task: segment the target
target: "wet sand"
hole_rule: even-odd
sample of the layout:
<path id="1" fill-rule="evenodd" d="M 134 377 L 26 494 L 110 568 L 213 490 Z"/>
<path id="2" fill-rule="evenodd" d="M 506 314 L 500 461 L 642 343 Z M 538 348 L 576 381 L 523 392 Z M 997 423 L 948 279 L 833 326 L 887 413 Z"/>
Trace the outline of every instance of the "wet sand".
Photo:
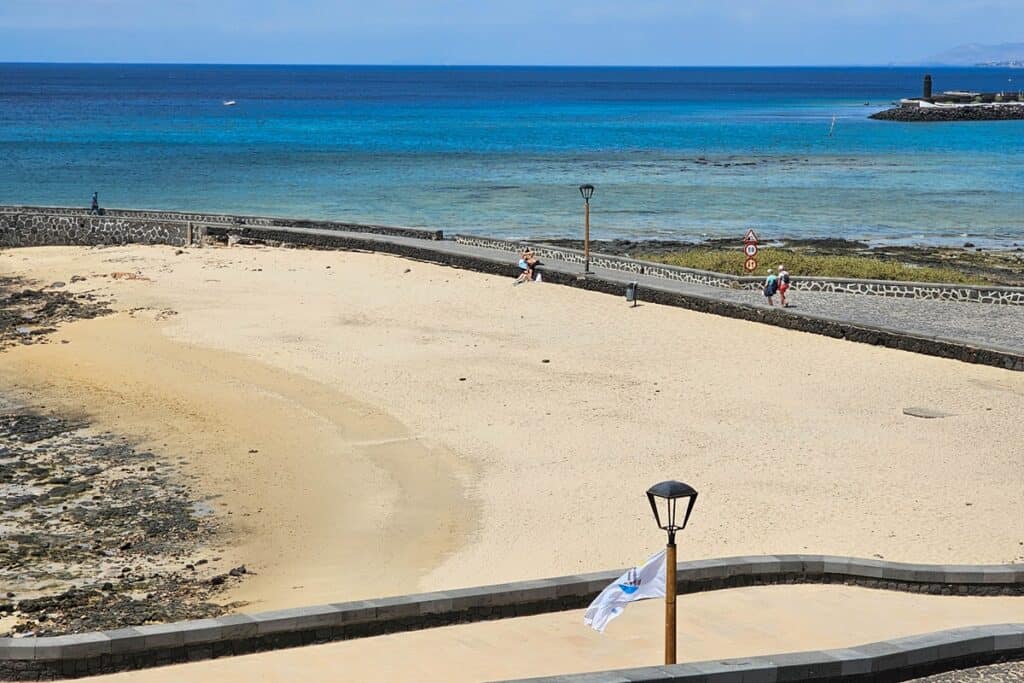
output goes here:
<path id="1" fill-rule="evenodd" d="M 680 558 L 799 552 L 845 554 L 917 562 L 1008 562 L 1024 558 L 1020 415 L 1024 375 L 652 305 L 631 309 L 617 298 L 539 283 L 513 288 L 508 279 L 371 254 L 238 247 L 184 251 L 163 247 L 22 249 L 0 253 L 0 271 L 48 281 L 87 277 L 69 287 L 108 296 L 119 314 L 62 326 L 57 336 L 70 342 L 14 348 L 0 355 L 0 386 L 51 406 L 84 412 L 105 429 L 140 437 L 151 450 L 175 462 L 209 498 L 229 530 L 220 549 L 231 566 L 244 563 L 253 574 L 223 597 L 244 602 L 247 611 L 632 566 L 662 543 L 642 493 L 651 484 L 670 477 L 685 480 L 702 492 L 690 527 L 681 539 Z M 952 415 L 931 421 L 902 414 L 907 406 L 924 406 Z M 103 277 L 118 271 L 136 271 L 147 280 Z"/>

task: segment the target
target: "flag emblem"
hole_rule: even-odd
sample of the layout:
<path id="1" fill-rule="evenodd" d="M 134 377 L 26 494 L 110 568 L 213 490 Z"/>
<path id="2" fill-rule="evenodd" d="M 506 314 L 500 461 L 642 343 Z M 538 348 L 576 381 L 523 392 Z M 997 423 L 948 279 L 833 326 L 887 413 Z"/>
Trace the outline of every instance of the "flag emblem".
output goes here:
<path id="1" fill-rule="evenodd" d="M 632 568 L 606 587 L 591 604 L 584 615 L 584 623 L 600 632 L 604 631 L 609 622 L 621 614 L 628 603 L 635 601 L 665 596 L 666 574 L 666 554 L 664 549 L 650 558 L 642 566 Z"/>
<path id="2" fill-rule="evenodd" d="M 628 595 L 632 595 L 639 589 L 642 582 L 638 575 L 635 567 L 627 571 L 627 578 L 626 582 L 618 584 L 619 588 Z"/>

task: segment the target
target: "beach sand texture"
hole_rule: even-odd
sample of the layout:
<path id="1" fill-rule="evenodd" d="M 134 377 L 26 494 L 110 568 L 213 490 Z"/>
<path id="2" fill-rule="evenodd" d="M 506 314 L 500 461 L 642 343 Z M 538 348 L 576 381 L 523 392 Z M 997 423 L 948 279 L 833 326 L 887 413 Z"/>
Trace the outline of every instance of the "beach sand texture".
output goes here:
<path id="1" fill-rule="evenodd" d="M 223 596 L 251 611 L 617 568 L 641 561 L 664 543 L 643 497 L 647 486 L 670 477 L 687 481 L 701 492 L 690 526 L 680 538 L 680 558 L 804 552 L 842 554 L 915 562 L 1006 563 L 1024 558 L 1024 466 L 1021 412 L 1024 375 L 648 304 L 632 309 L 619 298 L 540 283 L 512 288 L 512 280 L 372 254 L 239 247 L 195 249 L 132 246 L 112 248 L 33 248 L 0 252 L 0 272 L 48 282 L 86 276 L 68 287 L 110 296 L 117 315 L 65 325 L 48 344 L 12 348 L 0 355 L 0 387 L 39 405 L 89 414 L 102 428 L 138 437 L 155 452 L 177 462 L 230 526 L 220 552 L 254 572 Z M 921 419 L 902 414 L 911 405 L 950 413 L 944 419 Z M 146 280 L 103 277 L 117 270 L 138 272 Z"/>

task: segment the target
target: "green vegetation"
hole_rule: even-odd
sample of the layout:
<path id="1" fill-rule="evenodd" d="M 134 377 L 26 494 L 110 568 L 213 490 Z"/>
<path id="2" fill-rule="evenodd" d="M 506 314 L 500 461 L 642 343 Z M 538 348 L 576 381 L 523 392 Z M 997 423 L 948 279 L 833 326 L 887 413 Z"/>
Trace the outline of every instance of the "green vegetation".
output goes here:
<path id="1" fill-rule="evenodd" d="M 905 281 L 975 284 L 986 284 L 986 279 L 964 273 L 952 268 L 937 266 L 917 266 L 874 256 L 812 254 L 790 249 L 766 248 L 760 250 L 757 257 L 759 268 L 753 273 L 746 273 L 743 266 L 745 258 L 741 251 L 728 249 L 697 248 L 689 250 L 665 254 L 640 255 L 639 258 L 671 265 L 737 275 L 766 275 L 768 269 L 783 264 L 794 277 L 809 276 Z"/>

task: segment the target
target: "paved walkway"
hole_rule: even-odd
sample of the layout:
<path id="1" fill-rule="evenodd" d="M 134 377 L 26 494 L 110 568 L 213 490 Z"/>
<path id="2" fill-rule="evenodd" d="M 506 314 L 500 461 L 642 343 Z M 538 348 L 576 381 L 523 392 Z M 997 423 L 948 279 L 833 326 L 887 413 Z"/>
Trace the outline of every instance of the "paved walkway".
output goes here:
<path id="1" fill-rule="evenodd" d="M 663 661 L 664 602 L 656 599 L 632 605 L 600 635 L 582 624 L 583 610 L 437 628 L 103 676 L 93 680 L 151 683 L 216 680 L 232 683 L 303 681 L 479 681 L 511 679 L 655 665 Z M 836 585 L 781 585 L 743 588 L 678 596 L 678 657 L 680 662 L 710 660 L 852 646 L 961 626 L 1016 622 L 1024 610 L 1024 597 L 932 596 Z"/>
<path id="2" fill-rule="evenodd" d="M 790 297 L 795 306 L 784 310 L 793 315 L 824 317 L 853 325 L 865 326 L 957 342 L 971 346 L 1024 354 L 1024 306 L 937 301 L 836 293 L 800 292 L 797 281 Z M 594 273 L 604 279 L 622 283 L 623 287 L 630 281 L 639 281 L 642 301 L 644 287 L 763 308 L 767 308 L 764 298 L 757 291 L 733 290 L 639 275 L 594 267 Z M 499 250 L 460 244 L 450 240 L 432 241 L 370 234 L 294 228 L 273 228 L 278 230 L 319 235 L 336 235 L 435 250 L 442 253 L 474 257 L 508 265 L 510 280 L 516 271 L 514 254 Z M 544 264 L 543 270 L 581 275 L 583 266 L 559 261 Z"/>

